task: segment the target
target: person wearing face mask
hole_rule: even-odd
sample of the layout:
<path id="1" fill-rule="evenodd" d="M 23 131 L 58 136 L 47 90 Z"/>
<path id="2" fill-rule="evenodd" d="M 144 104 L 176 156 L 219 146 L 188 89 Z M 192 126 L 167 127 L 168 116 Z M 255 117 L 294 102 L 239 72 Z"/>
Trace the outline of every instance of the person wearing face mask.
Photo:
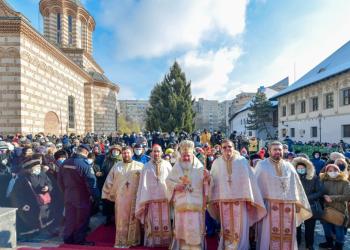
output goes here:
<path id="1" fill-rule="evenodd" d="M 107 155 L 106 156 L 101 169 L 103 174 L 102 179 L 103 177 L 103 182 L 105 182 L 107 176 L 114 165 L 119 162 L 122 161 L 121 151 L 121 147 L 118 145 L 115 145 L 111 146 L 109 151 Z M 110 226 L 108 225 L 113 225 L 113 221 L 112 219 L 114 215 L 114 202 L 107 199 L 102 199 L 102 202 L 103 208 L 102 212 L 105 217 L 105 225 Z"/>
<path id="2" fill-rule="evenodd" d="M 134 160 L 138 162 L 142 162 L 140 163 L 145 164 L 149 161 L 150 161 L 150 157 L 148 155 L 144 154 L 144 149 L 141 144 L 136 144 L 134 147 L 134 154 L 132 158 Z"/>
<path id="3" fill-rule="evenodd" d="M 311 161 L 315 168 L 316 174 L 316 175 L 320 176 L 319 175 L 321 171 L 324 167 L 325 166 L 325 162 L 322 158 L 321 160 L 321 152 L 317 151 L 315 151 L 312 153 L 312 157 Z"/>
<path id="4" fill-rule="evenodd" d="M 58 173 L 62 167 L 64 162 L 68 157 L 67 151 L 63 150 L 58 150 L 54 155 L 55 172 L 49 171 L 47 173 L 52 182 L 53 188 L 52 193 L 52 197 L 56 198 L 52 200 L 52 208 L 54 220 L 54 225 L 58 228 L 61 224 L 62 220 L 62 216 L 64 208 L 64 203 L 63 194 L 61 190 L 58 185 L 57 181 Z"/>
<path id="5" fill-rule="evenodd" d="M 331 248 L 335 250 L 343 249 L 344 244 L 345 240 L 346 227 L 344 227 L 348 222 L 348 203 L 350 200 L 350 185 L 346 175 L 344 172 L 341 172 L 338 166 L 334 164 L 328 164 L 325 169 L 325 173 L 320 173 L 320 178 L 324 185 L 325 190 L 323 198 L 324 198 L 324 206 L 326 210 L 329 207 L 335 210 L 344 214 L 344 225 L 336 225 L 329 221 L 323 223 L 324 230 L 325 234 L 326 242 L 320 244 L 319 247 L 322 248 Z M 334 243 L 333 236 L 333 232 L 335 232 L 335 241 Z"/>
<path id="6" fill-rule="evenodd" d="M 96 178 L 97 182 L 97 186 L 100 193 L 101 193 L 104 182 L 103 173 L 100 168 L 100 166 L 96 163 L 95 154 L 96 153 L 89 153 L 86 160 L 90 167 L 91 174 L 94 174 Z M 93 201 L 91 215 L 92 216 L 98 213 L 99 211 L 99 207 L 100 199 L 96 199 Z"/>
<path id="7" fill-rule="evenodd" d="M 86 232 L 87 234 L 90 218 L 91 208 L 93 201 L 98 200 L 100 196 L 95 175 L 91 172 L 91 168 L 87 161 L 87 157 L 92 148 L 86 144 L 81 144 L 77 149 L 76 154 L 75 154 L 64 162 L 58 173 L 58 182 L 60 187 L 64 194 L 65 216 L 63 236 L 64 243 L 68 244 L 89 245 L 94 245 L 94 243 L 86 241 Z"/>
<path id="8" fill-rule="evenodd" d="M 212 154 L 207 155 L 206 159 L 206 163 L 205 166 L 208 171 L 212 170 L 211 169 L 211 167 L 215 159 L 214 155 L 216 154 L 214 153 L 215 154 L 210 153 Z"/>
<path id="9" fill-rule="evenodd" d="M 21 239 L 27 239 L 52 224 L 53 220 L 51 216 L 50 208 L 51 202 L 47 197 L 51 197 L 50 193 L 52 190 L 52 185 L 50 180 L 46 174 L 41 171 L 41 163 L 39 159 L 32 158 L 28 158 L 22 163 L 23 170 L 19 177 L 15 183 L 10 196 L 11 204 L 14 207 L 18 208 L 17 214 L 18 218 L 17 225 L 17 233 Z M 39 196 L 44 197 L 45 195 L 45 201 L 39 199 Z"/>
<path id="10" fill-rule="evenodd" d="M 101 193 L 101 191 L 104 183 L 103 173 L 100 167 L 96 162 L 95 155 L 94 153 L 89 153 L 87 157 L 87 161 L 91 168 L 93 174 L 96 176 L 98 189 L 99 189 Z"/>
<path id="11" fill-rule="evenodd" d="M 4 207 L 6 206 L 8 202 L 6 196 L 7 188 L 9 183 L 11 179 L 11 172 L 10 170 L 8 156 L 4 150 L 3 151 L 4 148 L 0 148 L 0 207 Z"/>
<path id="12" fill-rule="evenodd" d="M 335 160 L 334 164 L 338 166 L 341 172 L 343 172 L 347 177 L 348 175 L 348 180 L 350 179 L 348 167 L 348 164 L 345 159 L 341 158 L 339 158 Z"/>
<path id="13" fill-rule="evenodd" d="M 59 150 L 54 154 L 55 162 L 55 163 L 57 167 L 57 171 L 59 171 L 59 170 L 62 166 L 64 162 L 68 157 L 68 155 L 66 151 L 64 150 Z"/>
<path id="14" fill-rule="evenodd" d="M 321 207 L 320 200 L 322 198 L 324 190 L 323 186 L 318 177 L 315 173 L 315 169 L 312 163 L 308 160 L 302 157 L 297 157 L 293 159 L 292 163 L 296 170 L 299 176 L 312 210 L 313 217 L 305 221 L 304 220 L 305 232 L 305 245 L 307 249 L 312 250 L 315 248 L 313 247 L 314 241 L 314 232 L 316 223 L 316 219 L 320 219 L 323 211 Z M 302 235 L 301 224 L 297 229 L 297 240 L 299 246 L 302 240 Z"/>

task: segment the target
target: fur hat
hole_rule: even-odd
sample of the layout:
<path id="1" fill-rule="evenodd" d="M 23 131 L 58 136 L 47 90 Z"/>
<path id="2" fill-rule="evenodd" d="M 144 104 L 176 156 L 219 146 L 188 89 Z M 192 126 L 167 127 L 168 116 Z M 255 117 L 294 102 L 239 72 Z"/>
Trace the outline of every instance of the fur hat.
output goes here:
<path id="1" fill-rule="evenodd" d="M 325 168 L 325 172 L 327 172 L 330 167 L 332 167 L 336 169 L 337 169 L 338 172 L 341 172 L 338 166 L 334 164 L 328 164 Z"/>
<path id="2" fill-rule="evenodd" d="M 40 159 L 28 158 L 30 159 L 25 160 L 22 165 L 23 168 L 25 169 L 29 169 L 35 166 L 40 165 L 41 165 Z"/>
<path id="3" fill-rule="evenodd" d="M 336 159 L 341 158 L 345 159 L 345 156 L 342 154 L 338 152 L 332 152 L 330 155 L 330 160 L 331 160 L 335 161 Z"/>
<path id="4" fill-rule="evenodd" d="M 306 179 L 311 180 L 315 175 L 315 169 L 311 161 L 303 157 L 297 157 L 293 159 L 292 163 L 295 168 L 299 165 L 302 165 L 306 167 Z"/>

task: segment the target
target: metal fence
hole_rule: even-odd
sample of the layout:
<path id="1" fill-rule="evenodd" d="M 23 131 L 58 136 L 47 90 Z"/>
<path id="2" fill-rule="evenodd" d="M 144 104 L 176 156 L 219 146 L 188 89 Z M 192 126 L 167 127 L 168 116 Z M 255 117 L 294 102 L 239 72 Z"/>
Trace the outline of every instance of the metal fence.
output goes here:
<path id="1" fill-rule="evenodd" d="M 310 157 L 311 157 L 313 152 L 318 151 L 319 151 L 322 153 L 329 153 L 336 152 L 338 151 L 338 147 L 326 147 L 322 146 L 304 145 L 293 145 L 293 150 L 294 152 L 298 152 L 298 151 L 306 154 Z"/>

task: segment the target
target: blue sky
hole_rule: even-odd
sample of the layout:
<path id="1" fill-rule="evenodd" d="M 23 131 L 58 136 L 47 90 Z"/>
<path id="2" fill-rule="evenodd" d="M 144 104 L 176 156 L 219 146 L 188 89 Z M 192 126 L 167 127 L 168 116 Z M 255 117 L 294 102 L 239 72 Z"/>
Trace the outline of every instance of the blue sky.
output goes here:
<path id="1" fill-rule="evenodd" d="M 261 85 L 268 86 L 288 76 L 292 83 L 350 39 L 350 14 L 350 0 L 290 0 L 286 1 L 272 0 L 159 0 L 82 0 L 87 9 L 95 18 L 97 25 L 94 34 L 94 58 L 105 70 L 105 74 L 121 87 L 119 99 L 147 99 L 154 85 L 161 80 L 175 60 L 179 62 L 185 72 L 188 79 L 192 81 L 192 96 L 210 99 L 225 100 L 231 99 L 242 91 L 255 91 Z M 41 31 L 43 26 L 38 7 L 39 0 L 7 0 L 16 10 L 22 12 L 31 22 L 34 27 Z"/>

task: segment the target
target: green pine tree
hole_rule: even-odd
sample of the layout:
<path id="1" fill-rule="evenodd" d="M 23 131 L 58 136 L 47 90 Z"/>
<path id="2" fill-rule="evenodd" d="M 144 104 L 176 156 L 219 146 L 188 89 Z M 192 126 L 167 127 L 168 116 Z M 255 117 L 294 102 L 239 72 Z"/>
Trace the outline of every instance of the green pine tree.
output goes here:
<path id="1" fill-rule="evenodd" d="M 192 132 L 194 128 L 194 112 L 192 108 L 193 102 L 191 92 L 191 81 L 187 82 L 185 74 L 181 69 L 178 63 L 174 62 L 173 66 L 170 68 L 170 72 L 164 77 L 163 81 L 157 84 L 151 92 L 150 101 L 150 107 L 147 111 L 146 128 L 151 131 L 160 131 L 169 132 L 173 131 L 178 132 L 184 130 L 188 132 Z"/>
<path id="2" fill-rule="evenodd" d="M 271 115 L 273 111 L 273 107 L 272 103 L 268 100 L 264 92 L 260 91 L 258 91 L 254 98 L 253 97 L 252 103 L 249 109 L 247 124 L 247 129 L 250 130 L 255 130 L 259 132 L 264 131 L 266 131 L 266 134 L 268 138 L 272 138 L 272 136 L 268 128 L 270 122 L 271 124 L 272 120 L 272 119 Z"/>

